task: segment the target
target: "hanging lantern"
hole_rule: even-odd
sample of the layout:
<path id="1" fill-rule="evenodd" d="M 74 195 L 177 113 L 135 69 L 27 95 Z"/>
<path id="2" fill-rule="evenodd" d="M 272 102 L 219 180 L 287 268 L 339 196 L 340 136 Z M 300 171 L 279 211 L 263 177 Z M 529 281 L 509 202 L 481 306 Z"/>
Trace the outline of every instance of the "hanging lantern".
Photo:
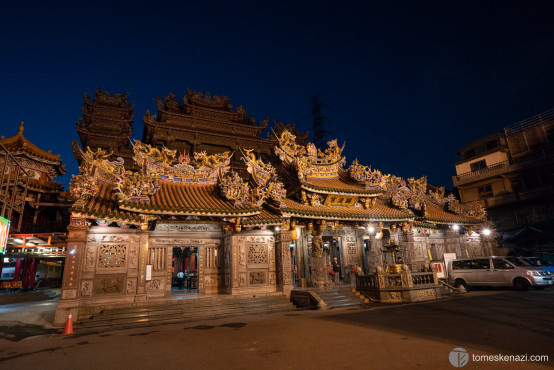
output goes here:
<path id="1" fill-rule="evenodd" d="M 292 229 L 291 232 L 291 239 L 292 241 L 296 241 L 298 239 L 299 233 L 297 229 Z"/>
<path id="2" fill-rule="evenodd" d="M 392 232 L 396 232 L 397 228 L 396 222 L 395 224 L 394 222 L 391 226 L 391 230 Z"/>

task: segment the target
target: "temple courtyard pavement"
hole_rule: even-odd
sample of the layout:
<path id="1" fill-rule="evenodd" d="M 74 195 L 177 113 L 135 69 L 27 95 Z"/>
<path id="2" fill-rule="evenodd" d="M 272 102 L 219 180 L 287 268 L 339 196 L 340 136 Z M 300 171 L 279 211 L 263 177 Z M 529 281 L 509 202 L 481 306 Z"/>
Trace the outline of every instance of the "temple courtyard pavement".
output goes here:
<path id="1" fill-rule="evenodd" d="M 0 306 L 0 369 L 290 369 L 452 369 L 451 358 L 465 369 L 544 369 L 554 367 L 554 290 L 520 292 L 509 289 L 471 291 L 464 295 L 433 302 L 399 305 L 372 305 L 319 311 L 299 311 L 248 316 L 239 316 L 223 319 L 110 331 L 80 335 L 76 326 L 74 335 L 62 335 L 47 324 L 54 314 L 56 299 Z M 506 361 L 508 355 L 546 355 L 550 359 L 537 362 Z M 486 361 L 478 355 L 500 355 L 501 361 Z M 452 352 L 454 348 L 462 348 L 468 353 Z"/>

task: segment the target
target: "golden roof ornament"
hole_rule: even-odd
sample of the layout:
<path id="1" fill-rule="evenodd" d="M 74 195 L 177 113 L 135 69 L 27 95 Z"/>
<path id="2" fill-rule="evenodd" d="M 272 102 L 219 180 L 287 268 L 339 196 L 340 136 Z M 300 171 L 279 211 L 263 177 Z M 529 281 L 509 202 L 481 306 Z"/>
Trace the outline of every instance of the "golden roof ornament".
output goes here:
<path id="1" fill-rule="evenodd" d="M 314 178 L 329 179 L 338 177 L 338 172 L 345 162 L 345 158 L 342 156 L 343 146 L 339 147 L 336 139 L 332 140 L 328 142 L 328 148 L 323 152 L 315 147 L 314 143 L 309 143 L 305 146 L 296 143 L 296 136 L 287 130 L 283 130 L 280 136 L 277 136 L 279 145 L 275 147 L 275 152 L 284 163 L 295 165 L 299 179 L 306 182 L 309 178 Z"/>
<path id="2" fill-rule="evenodd" d="M 229 200 L 234 201 L 235 205 L 253 205 L 260 206 L 266 199 L 271 198 L 276 201 L 280 201 L 286 197 L 286 190 L 283 185 L 278 179 L 275 169 L 271 164 L 262 162 L 261 159 L 256 159 L 252 149 L 244 149 L 242 160 L 246 163 L 248 172 L 251 174 L 253 181 L 256 186 L 255 189 L 243 181 L 237 173 L 233 172 L 229 175 L 221 178 L 220 187 L 224 196 Z"/>

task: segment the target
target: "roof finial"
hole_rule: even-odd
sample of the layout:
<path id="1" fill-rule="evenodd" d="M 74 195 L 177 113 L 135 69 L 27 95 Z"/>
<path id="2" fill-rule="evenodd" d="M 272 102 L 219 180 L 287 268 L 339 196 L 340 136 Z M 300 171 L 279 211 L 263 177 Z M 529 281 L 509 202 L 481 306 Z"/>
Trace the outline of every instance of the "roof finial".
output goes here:
<path id="1" fill-rule="evenodd" d="M 21 121 L 19 126 L 18 133 L 18 134 L 22 134 L 24 130 L 24 123 L 25 122 Z"/>

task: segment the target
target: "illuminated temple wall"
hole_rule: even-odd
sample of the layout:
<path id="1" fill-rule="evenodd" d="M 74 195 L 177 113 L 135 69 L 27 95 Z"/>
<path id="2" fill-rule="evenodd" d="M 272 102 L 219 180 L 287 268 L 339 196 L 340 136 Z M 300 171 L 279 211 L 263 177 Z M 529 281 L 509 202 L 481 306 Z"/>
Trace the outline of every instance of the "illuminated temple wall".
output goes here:
<path id="1" fill-rule="evenodd" d="M 275 233 L 271 230 L 243 231 L 239 233 L 225 232 L 218 223 L 157 223 L 155 230 L 149 231 L 102 226 L 89 226 L 84 220 L 74 219 L 70 231 L 68 246 L 70 253 L 66 263 L 62 294 L 55 320 L 55 324 L 63 324 L 71 311 L 75 320 L 89 317 L 107 308 L 139 304 L 148 300 L 168 300 L 171 296 L 172 276 L 178 272 L 172 270 L 173 247 L 198 247 L 198 295 L 229 294 L 256 295 L 290 291 L 290 273 L 281 269 L 290 269 L 288 246 L 290 242 L 290 232 Z M 146 265 L 152 265 L 151 279 L 146 279 Z"/>

